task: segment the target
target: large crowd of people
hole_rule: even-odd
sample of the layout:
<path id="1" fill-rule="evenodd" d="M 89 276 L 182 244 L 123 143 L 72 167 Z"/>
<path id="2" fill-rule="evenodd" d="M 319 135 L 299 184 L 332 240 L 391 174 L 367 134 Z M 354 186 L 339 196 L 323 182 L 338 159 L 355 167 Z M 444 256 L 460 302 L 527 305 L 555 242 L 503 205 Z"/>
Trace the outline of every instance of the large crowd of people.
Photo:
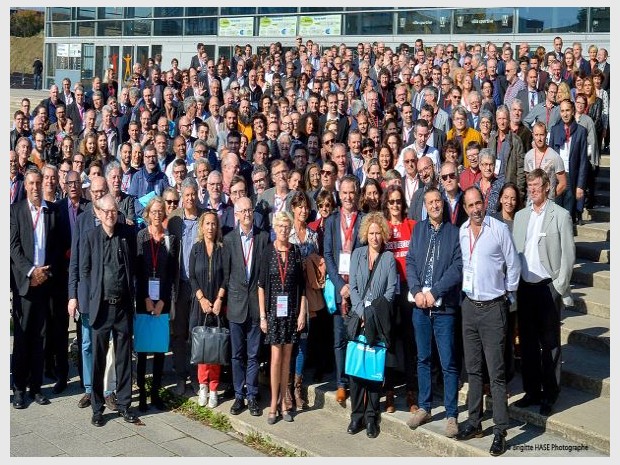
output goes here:
<path id="1" fill-rule="evenodd" d="M 295 411 L 305 410 L 304 376 L 320 382 L 333 370 L 337 402 L 351 402 L 351 435 L 365 428 L 371 439 L 379 434 L 380 396 L 385 394 L 384 412 L 395 412 L 395 387 L 404 384 L 410 429 L 431 421 L 432 385 L 443 384 L 447 436 L 460 440 L 481 437 L 482 393 L 492 394 L 494 428 L 490 454 L 499 455 L 506 451 L 507 388 L 519 358 L 524 394 L 516 406 L 539 405 L 541 415 L 551 415 L 560 390 L 560 311 L 571 301 L 570 280 L 575 257 L 573 225 L 582 223 L 582 210 L 595 206 L 595 176 L 609 141 L 609 67 L 606 50 L 591 44 L 585 57 L 578 41 L 566 47 L 558 36 L 551 51 L 522 44 L 438 44 L 427 48 L 420 39 L 393 49 L 380 42 L 329 46 L 300 38 L 286 52 L 278 41 L 257 54 L 250 45 L 236 47 L 233 57 L 210 58 L 202 42 L 186 68 L 173 58 L 168 68 L 157 55 L 145 65 L 135 63 L 129 82 L 118 82 L 112 68 L 86 86 L 66 79 L 49 87 L 49 97 L 35 103 L 24 97 L 10 133 L 10 197 L 11 281 L 14 340 L 12 363 L 13 408 L 27 408 L 26 391 L 40 406 L 51 402 L 41 389 L 45 378 L 55 380 L 51 398 L 67 389 L 69 318 L 76 320 L 82 408 L 93 407 L 92 425 L 105 425 L 104 409 L 117 410 L 127 423 L 139 421 L 131 407 L 133 315 L 167 316 L 177 395 L 185 395 L 188 379 L 201 406 L 217 407 L 224 383 L 234 400 L 229 412 L 259 416 L 259 372 L 267 370 L 271 393 L 267 422 L 293 421 Z M 345 356 L 352 325 L 388 345 L 384 383 L 346 375 Z M 189 364 L 192 327 L 223 325 L 230 330 L 231 352 L 230 368 L 215 364 Z M 146 389 L 147 352 L 137 353 L 138 411 L 165 407 L 160 396 L 165 352 L 154 352 L 150 393 Z M 458 427 L 457 393 L 464 381 L 469 383 L 468 419 Z M 326 305 L 325 284 L 334 289 L 334 305 Z"/>

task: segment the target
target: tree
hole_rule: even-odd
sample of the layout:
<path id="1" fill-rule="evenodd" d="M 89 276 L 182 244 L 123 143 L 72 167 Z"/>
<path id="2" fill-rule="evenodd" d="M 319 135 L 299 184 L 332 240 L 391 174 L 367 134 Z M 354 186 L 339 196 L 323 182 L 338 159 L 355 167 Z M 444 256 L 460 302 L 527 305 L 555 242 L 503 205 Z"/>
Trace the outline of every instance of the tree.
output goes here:
<path id="1" fill-rule="evenodd" d="M 30 37 L 39 33 L 44 27 L 44 18 L 41 13 L 31 10 L 20 10 L 12 14 L 10 20 L 10 33 L 12 36 L 23 37 Z"/>

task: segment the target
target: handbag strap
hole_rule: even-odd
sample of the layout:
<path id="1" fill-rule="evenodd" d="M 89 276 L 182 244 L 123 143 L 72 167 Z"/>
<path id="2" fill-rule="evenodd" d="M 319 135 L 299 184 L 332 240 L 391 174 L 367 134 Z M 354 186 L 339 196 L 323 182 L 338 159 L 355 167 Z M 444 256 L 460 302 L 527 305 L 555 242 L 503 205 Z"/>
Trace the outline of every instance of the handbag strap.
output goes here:
<path id="1" fill-rule="evenodd" d="M 363 302 L 370 286 L 370 284 L 374 275 L 375 271 L 377 268 L 382 255 L 383 255 L 383 252 L 380 252 L 376 259 L 373 267 L 371 271 L 370 272 L 369 278 L 366 284 L 363 295 L 362 296 L 362 300 Z"/>
<path id="2" fill-rule="evenodd" d="M 217 319 L 218 329 L 222 328 L 221 327 L 222 319 L 221 315 L 216 315 Z M 206 325 L 207 313 L 204 313 L 204 319 L 201 326 L 205 326 Z M 198 310 L 201 311 L 201 310 L 202 309 Z"/>

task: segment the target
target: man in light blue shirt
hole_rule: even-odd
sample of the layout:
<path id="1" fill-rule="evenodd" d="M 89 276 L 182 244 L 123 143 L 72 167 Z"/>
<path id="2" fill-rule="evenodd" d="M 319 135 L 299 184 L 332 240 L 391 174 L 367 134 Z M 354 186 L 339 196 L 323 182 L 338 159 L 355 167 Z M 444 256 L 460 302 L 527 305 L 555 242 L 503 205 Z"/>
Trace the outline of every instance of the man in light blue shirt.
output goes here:
<path id="1" fill-rule="evenodd" d="M 489 375 L 493 402 L 494 437 L 489 453 L 494 456 L 503 454 L 506 449 L 505 437 L 509 422 L 506 391 L 504 351 L 507 340 L 507 315 L 512 294 L 518 288 L 521 266 L 513 240 L 506 224 L 485 214 L 482 194 L 477 187 L 470 187 L 464 193 L 464 206 L 469 218 L 460 228 L 459 235 L 463 266 L 463 278 L 462 289 L 466 296 L 462 305 L 462 323 L 464 354 L 469 386 L 468 399 L 469 418 L 464 429 L 455 438 L 459 440 L 466 440 L 476 437 L 482 437 L 483 364 L 485 360 Z"/>

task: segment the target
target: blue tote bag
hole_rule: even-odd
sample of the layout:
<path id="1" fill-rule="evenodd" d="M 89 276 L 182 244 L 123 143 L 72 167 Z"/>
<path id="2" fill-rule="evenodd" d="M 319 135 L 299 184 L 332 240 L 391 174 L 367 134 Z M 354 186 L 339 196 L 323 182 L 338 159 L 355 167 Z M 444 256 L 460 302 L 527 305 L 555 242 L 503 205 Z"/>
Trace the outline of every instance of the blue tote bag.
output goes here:
<path id="1" fill-rule="evenodd" d="M 134 324 L 134 349 L 136 352 L 157 353 L 164 353 L 168 352 L 170 335 L 169 324 L 169 314 L 165 313 L 158 316 L 140 313 L 135 315 Z"/>
<path id="2" fill-rule="evenodd" d="M 384 343 L 380 342 L 374 346 L 369 345 L 364 335 L 358 335 L 356 339 L 348 342 L 347 344 L 345 364 L 345 374 L 373 381 L 381 382 L 384 380 L 385 364 L 387 348 Z"/>
<path id="3" fill-rule="evenodd" d="M 325 285 L 323 291 L 324 298 L 326 303 L 326 307 L 330 314 L 334 314 L 336 312 L 337 308 L 336 304 L 335 287 L 328 275 L 327 274 L 325 281 Z"/>

